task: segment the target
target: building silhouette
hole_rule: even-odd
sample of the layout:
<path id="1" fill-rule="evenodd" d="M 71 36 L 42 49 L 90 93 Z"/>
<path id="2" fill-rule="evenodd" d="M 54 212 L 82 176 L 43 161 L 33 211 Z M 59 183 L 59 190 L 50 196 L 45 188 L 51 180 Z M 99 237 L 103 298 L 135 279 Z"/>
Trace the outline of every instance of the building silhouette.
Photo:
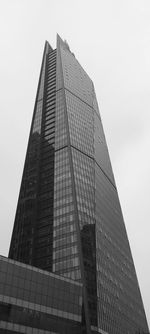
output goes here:
<path id="1" fill-rule="evenodd" d="M 132 257 L 124 223 L 103 129 L 93 83 L 70 50 L 69 45 L 57 36 L 57 47 L 54 51 L 46 41 L 44 52 L 27 151 L 13 231 L 9 254 L 9 265 L 20 263 L 20 268 L 24 264 L 26 268 L 35 271 L 39 268 L 43 274 L 49 272 L 50 277 L 55 277 L 68 283 L 68 290 L 73 283 L 78 290 L 77 295 L 80 299 L 80 323 L 72 333 L 70 327 L 63 329 L 62 322 L 59 327 L 45 328 L 61 333 L 133 334 L 141 330 L 148 332 L 148 327 Z M 68 307 L 73 304 L 73 297 L 64 302 Z M 73 311 L 77 310 L 76 304 Z M 63 298 L 61 302 L 63 307 Z"/>

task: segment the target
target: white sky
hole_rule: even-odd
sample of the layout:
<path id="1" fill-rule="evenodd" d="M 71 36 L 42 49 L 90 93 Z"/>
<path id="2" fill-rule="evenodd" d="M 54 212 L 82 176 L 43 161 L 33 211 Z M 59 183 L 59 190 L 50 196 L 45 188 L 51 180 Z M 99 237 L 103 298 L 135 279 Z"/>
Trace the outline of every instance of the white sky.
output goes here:
<path id="1" fill-rule="evenodd" d="M 28 138 L 35 97 L 45 40 L 47 39 L 55 49 L 56 43 L 56 33 L 58 32 L 63 39 L 67 39 L 72 51 L 94 82 L 113 168 L 125 221 L 148 321 L 150 326 L 150 291 L 149 287 L 150 279 L 150 206 L 149 202 L 150 194 L 150 62 L 150 0 L 144 0 L 54 0 L 0 0 L 0 91 L 1 95 L 0 112 L 0 150 L 1 154 L 0 175 L 0 254 L 7 256 L 14 219 Z"/>

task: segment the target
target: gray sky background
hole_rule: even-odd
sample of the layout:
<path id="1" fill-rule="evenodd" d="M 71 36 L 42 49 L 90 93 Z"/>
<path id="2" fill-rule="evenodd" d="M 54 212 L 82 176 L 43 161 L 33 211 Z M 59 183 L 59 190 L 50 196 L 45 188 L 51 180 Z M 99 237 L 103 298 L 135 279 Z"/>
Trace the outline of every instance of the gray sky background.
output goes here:
<path id="1" fill-rule="evenodd" d="M 62 38 L 67 40 L 72 51 L 94 82 L 115 177 L 132 252 L 148 321 L 150 325 L 150 191 L 150 40 L 150 0 L 55 0 L 0 0 L 0 148 L 1 156 L 0 162 L 0 254 L 7 256 L 14 219 L 30 127 L 43 51 L 46 38 L 55 49 L 56 43 L 56 33 L 58 32 Z"/>

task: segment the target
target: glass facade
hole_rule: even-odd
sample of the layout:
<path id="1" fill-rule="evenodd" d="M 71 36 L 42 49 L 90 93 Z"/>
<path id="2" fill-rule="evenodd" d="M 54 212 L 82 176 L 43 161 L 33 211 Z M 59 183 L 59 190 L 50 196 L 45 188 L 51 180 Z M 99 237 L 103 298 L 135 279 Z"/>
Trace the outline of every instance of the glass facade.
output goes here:
<path id="1" fill-rule="evenodd" d="M 79 257 L 76 226 L 75 215 L 75 210 L 73 197 L 72 186 L 71 174 L 69 161 L 69 157 L 68 146 L 55 152 L 55 164 L 54 205 L 54 216 L 53 239 L 53 272 L 55 272 L 74 279 L 80 279 Z"/>
<path id="2" fill-rule="evenodd" d="M 97 333 L 106 334 L 133 334 L 140 330 L 148 331 L 146 319 L 133 262 L 120 206 L 107 146 L 100 116 L 93 83 L 70 50 L 68 44 L 58 36 L 56 51 L 52 49 L 47 41 L 45 47 L 34 113 L 16 215 L 9 255 L 10 258 L 26 263 L 45 270 L 57 275 L 63 280 L 72 280 L 82 288 L 82 311 L 80 315 L 80 324 L 77 328 L 75 334 L 80 329 L 83 334 Z M 73 302 L 63 295 L 61 305 L 71 303 L 70 310 L 77 310 Z M 54 297 L 49 307 L 54 306 L 56 302 Z M 38 330 L 44 330 L 47 334 L 48 327 L 42 327 Z M 53 289 L 54 294 L 57 301 L 57 292 Z M 19 308 L 12 312 L 20 313 Z M 30 327 L 29 321 L 25 326 Z M 57 333 L 64 333 L 60 329 Z M 56 330 L 54 325 L 52 332 Z M 7 322 L 11 322 L 8 317 Z M 45 316 L 43 318 L 46 324 Z M 63 311 L 67 312 L 64 307 Z"/>
<path id="3" fill-rule="evenodd" d="M 46 271 L 5 258 L 0 255 L 0 333 L 16 333 L 55 334 L 59 333 L 68 334 L 81 334 L 82 304 L 82 284 L 53 274 Z"/>

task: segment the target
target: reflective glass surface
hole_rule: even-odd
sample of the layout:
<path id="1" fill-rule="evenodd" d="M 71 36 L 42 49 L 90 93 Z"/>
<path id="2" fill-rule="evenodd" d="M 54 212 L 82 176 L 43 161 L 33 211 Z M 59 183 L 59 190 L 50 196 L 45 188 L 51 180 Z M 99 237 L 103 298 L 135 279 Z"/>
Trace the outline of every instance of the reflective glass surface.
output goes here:
<path id="1" fill-rule="evenodd" d="M 69 155 L 68 148 L 64 148 L 55 152 L 55 166 L 54 189 L 54 217 L 53 240 L 53 271 L 62 274 L 67 277 L 75 279 L 80 279 L 79 261 L 78 254 L 77 234 L 76 227 L 74 211 L 75 210 L 74 205 L 72 189 L 72 183 L 70 167 L 69 159 Z"/>
<path id="2" fill-rule="evenodd" d="M 77 148 L 86 154 L 93 156 L 94 152 L 94 140 L 93 142 L 94 134 L 94 121 L 93 117 L 94 117 L 92 108 L 88 106 L 88 105 L 72 94 L 67 91 L 65 92 L 66 98 L 67 111 L 69 127 L 69 132 L 71 145 Z"/>
<path id="3" fill-rule="evenodd" d="M 11 258 L 19 260 L 25 263 L 33 264 L 37 266 L 48 270 L 52 270 L 52 262 L 53 214 L 54 170 L 54 155 L 55 133 L 55 117 L 56 95 L 56 50 L 52 50 L 48 43 L 46 43 L 44 52 L 38 89 L 30 135 L 22 181 L 16 214 L 14 227 L 9 255 Z"/>
<path id="4" fill-rule="evenodd" d="M 80 324 L 81 322 L 82 300 L 82 285 L 72 281 L 33 267 L 22 264 L 5 258 L 0 256 L 0 329 L 11 329 L 13 334 L 15 330 L 20 333 L 39 333 L 37 334 L 53 333 L 72 334 L 81 333 L 81 328 Z"/>
<path id="5" fill-rule="evenodd" d="M 110 160 L 107 146 L 103 129 L 101 120 L 99 115 L 95 112 L 94 113 L 94 146 L 95 156 L 95 160 L 99 166 L 107 176 L 114 185 L 115 185 L 114 177 L 113 174 Z"/>
<path id="6" fill-rule="evenodd" d="M 87 74 L 81 66 L 75 57 L 70 51 L 67 47 L 66 44 L 63 43 L 61 47 L 61 57 L 63 72 L 63 76 L 64 84 L 65 88 L 71 92 L 85 102 L 91 106 L 92 106 L 93 100 L 93 84 L 91 80 Z"/>
<path id="7" fill-rule="evenodd" d="M 56 92 L 56 111 L 55 128 L 55 150 L 60 149 L 60 148 L 65 146 L 68 144 L 67 133 L 66 125 L 65 114 L 64 107 L 65 109 L 64 102 L 64 98 L 62 90 L 60 90 Z"/>
<path id="8" fill-rule="evenodd" d="M 127 237 L 117 193 L 115 188 L 97 165 L 95 165 L 96 201 L 96 228 L 97 278 L 98 315 L 98 327 L 107 332 L 115 333 L 132 333 L 141 327 L 146 329 L 145 316 L 136 276 L 133 262 Z"/>
<path id="9" fill-rule="evenodd" d="M 13 301 L 17 296 L 29 304 L 23 304 L 24 308 L 32 309 L 32 322 L 42 324 L 39 330 L 47 331 L 49 320 L 53 323 L 52 333 L 59 332 L 54 324 L 57 316 L 70 321 L 82 321 L 82 334 L 89 334 L 92 328 L 93 333 L 114 334 L 132 334 L 137 330 L 148 330 L 143 306 L 119 201 L 109 155 L 93 84 L 91 80 L 74 56 L 67 43 L 62 41 L 58 35 L 57 50 L 52 50 L 47 41 L 44 53 L 30 136 L 18 204 L 9 256 L 14 259 L 27 263 L 54 273 L 50 279 L 39 272 L 36 279 L 36 286 L 30 269 L 23 273 L 29 277 L 26 281 L 24 277 L 17 278 L 18 274 L 12 278 L 12 273 L 7 275 L 3 271 L 1 285 L 5 290 L 5 300 L 0 300 L 1 311 L 4 316 L 2 330 L 6 329 L 5 323 L 12 325 L 10 313 L 21 319 L 21 306 Z M 59 284 L 56 274 L 65 282 L 70 282 L 70 279 L 83 284 L 83 301 L 80 297 L 80 307 L 72 298 L 76 299 L 75 293 L 68 292 L 77 287 L 73 282 L 62 289 Z M 61 319 L 61 333 L 78 333 L 79 327 L 73 323 L 68 325 Z M 30 333 L 28 310 L 26 310 L 21 321 L 23 327 L 26 320 L 26 329 L 22 328 L 22 332 Z M 35 310 L 42 313 L 40 321 Z M 14 267 L 9 263 L 8 270 Z M 15 332 L 19 331 L 18 327 L 14 327 Z M 46 307 L 39 310 L 42 304 Z M 32 303 L 37 305 L 34 309 Z M 23 289 L 17 288 L 22 285 Z M 24 271 L 23 266 L 20 273 Z M 10 286 L 11 278 L 13 284 Z M 46 332 L 36 332 L 41 334 Z"/>

